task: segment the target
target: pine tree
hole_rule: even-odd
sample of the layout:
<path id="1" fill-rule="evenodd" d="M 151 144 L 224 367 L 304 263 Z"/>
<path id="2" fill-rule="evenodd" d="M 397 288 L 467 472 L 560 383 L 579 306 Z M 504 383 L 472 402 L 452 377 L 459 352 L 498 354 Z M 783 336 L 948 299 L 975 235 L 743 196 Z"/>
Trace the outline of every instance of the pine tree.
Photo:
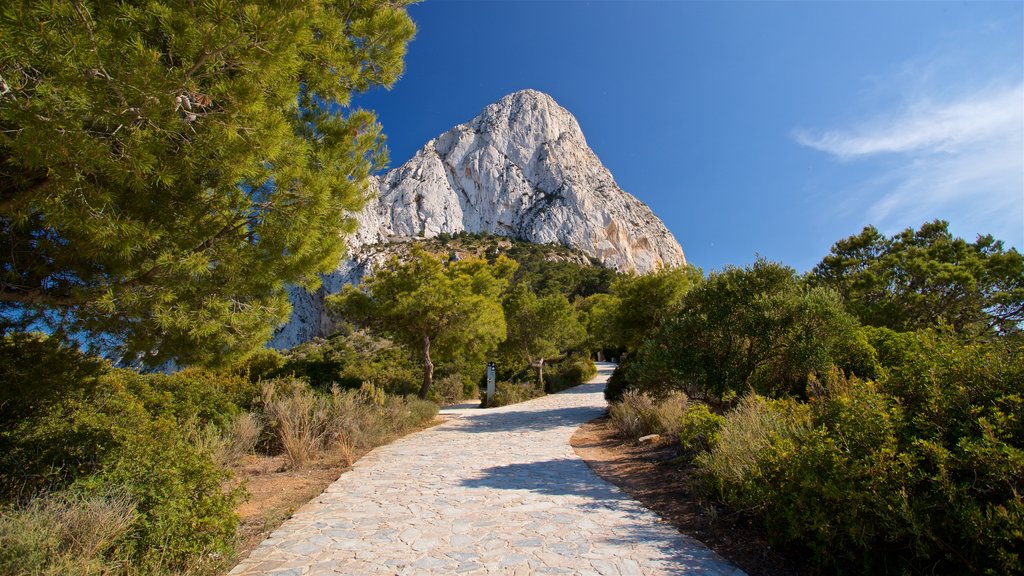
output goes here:
<path id="1" fill-rule="evenodd" d="M 539 297 L 525 285 L 521 284 L 514 288 L 504 302 L 508 336 L 503 346 L 507 353 L 522 358 L 536 371 L 538 386 L 544 386 L 543 368 L 545 361 L 583 342 L 587 335 L 575 308 L 563 294 L 553 293 Z"/>
<path id="2" fill-rule="evenodd" d="M 506 337 L 506 322 L 500 300 L 516 267 L 513 261 L 501 255 L 492 265 L 480 258 L 467 257 L 448 262 L 416 245 L 405 259 L 393 257 L 362 283 L 358 289 L 349 286 L 328 300 L 332 308 L 348 320 L 373 329 L 391 338 L 422 358 L 423 379 L 419 394 L 421 398 L 427 398 L 433 381 L 434 361 L 437 355 L 449 360 L 457 357 L 479 359 L 497 347 Z"/>
<path id="3" fill-rule="evenodd" d="M 217 362 L 259 346 L 290 313 L 284 285 L 318 286 L 318 273 L 330 270 L 344 251 L 343 234 L 354 226 L 345 214 L 364 205 L 368 172 L 386 161 L 382 132 L 372 112 L 350 109 L 352 94 L 395 82 L 402 70 L 405 49 L 415 30 L 401 0 L 248 0 L 191 1 L 13 0 L 0 8 L 0 251 L 0 311 L 6 327 L 47 325 L 81 334 L 90 344 L 105 342 L 153 364 L 172 358 L 182 362 Z"/>

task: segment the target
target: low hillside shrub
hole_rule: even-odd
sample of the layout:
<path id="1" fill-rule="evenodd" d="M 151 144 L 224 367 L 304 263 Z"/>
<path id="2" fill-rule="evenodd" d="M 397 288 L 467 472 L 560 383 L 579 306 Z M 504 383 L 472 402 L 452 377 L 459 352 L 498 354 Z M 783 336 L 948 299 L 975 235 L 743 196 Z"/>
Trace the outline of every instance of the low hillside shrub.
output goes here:
<path id="1" fill-rule="evenodd" d="M 122 541 L 138 518 L 133 501 L 124 495 L 115 493 L 86 495 L 67 492 L 40 497 L 21 507 L 11 506 L 0 507 L 0 574 L 31 576 L 49 574 L 113 574 L 121 571 L 116 546 Z"/>
<path id="2" fill-rule="evenodd" d="M 680 445 L 686 450 L 696 453 L 708 451 L 717 444 L 720 431 L 726 421 L 724 417 L 710 411 L 706 404 L 694 402 L 687 406 L 680 423 L 679 436 Z"/>
<path id="3" fill-rule="evenodd" d="M 270 378 L 277 374 L 284 365 L 286 361 L 285 355 L 278 351 L 273 349 L 264 348 L 254 352 L 244 359 L 234 368 L 233 372 L 239 375 L 247 378 L 252 382 L 258 382 L 264 379 Z"/>
<path id="4" fill-rule="evenodd" d="M 766 485 L 764 463 L 772 453 L 790 449 L 800 443 L 811 429 L 810 408 L 793 400 L 773 400 L 751 393 L 741 398 L 734 410 L 727 414 L 711 450 L 697 456 L 697 463 L 705 478 L 707 488 L 722 501 L 737 509 L 757 509 L 764 506 L 771 496 L 767 491 L 773 487 Z"/>
<path id="5" fill-rule="evenodd" d="M 495 393 L 491 402 L 487 402 L 486 395 L 483 395 L 481 407 L 486 408 L 492 408 L 514 404 L 526 401 L 543 396 L 545 392 L 533 383 L 510 382 L 504 381 L 498 381 L 495 385 Z"/>
<path id="6" fill-rule="evenodd" d="M 609 379 L 605 389 L 604 394 L 606 401 L 610 403 L 619 402 L 626 390 L 635 387 L 628 373 L 631 362 L 630 358 L 626 357 L 618 364 Z"/>
<path id="7" fill-rule="evenodd" d="M 1024 543 L 1024 427 L 1021 423 L 1024 362 L 1019 344 L 1003 342 L 965 342 L 952 335 L 928 332 L 902 336 L 889 330 L 881 358 L 898 364 L 885 366 L 879 382 L 847 378 L 838 370 L 824 376 L 807 403 L 748 396 L 728 415 L 711 448 L 696 457 L 706 488 L 727 504 L 763 521 L 774 546 L 811 559 L 821 571 L 844 574 L 1004 574 L 1021 572 Z"/>
<path id="8" fill-rule="evenodd" d="M 193 442 L 188 430 L 199 427 L 222 431 L 244 413 L 238 403 L 248 401 L 252 386 L 245 378 L 190 369 L 173 375 L 143 375 L 127 370 L 117 370 L 71 350 L 47 337 L 5 337 L 4 363 L 12 388 L 40 387 L 48 391 L 32 401 L 16 404 L 17 414 L 9 413 L 0 430 L 0 485 L 6 508 L 22 520 L 40 517 L 40 510 L 19 505 L 34 496 L 47 511 L 61 502 L 56 495 L 45 501 L 46 494 L 74 494 L 89 499 L 116 493 L 132 501 L 134 518 L 110 548 L 126 571 L 183 573 L 209 563 L 210 558 L 228 556 L 233 550 L 237 519 L 233 509 L 241 493 L 221 490 L 226 474 L 203 447 Z M 50 550 L 65 538 L 48 532 L 37 549 Z M 54 379 L 29 368 L 31 360 L 53 366 Z M 43 563 L 28 572 L 62 573 L 60 566 Z M 7 533 L 0 549 L 23 547 Z M 63 562 L 64 555 L 53 553 L 54 562 Z"/>
<path id="9" fill-rule="evenodd" d="M 343 390 L 335 386 L 328 394 L 313 389 L 301 380 L 285 378 L 268 381 L 263 384 L 263 405 L 268 421 L 268 429 L 286 455 L 291 468 L 300 468 L 312 460 L 327 455 L 336 456 L 350 464 L 359 453 L 390 441 L 397 435 L 428 423 L 437 413 L 437 404 L 413 398 L 389 395 L 367 383 L 358 390 Z"/>
<path id="10" fill-rule="evenodd" d="M 269 376 L 289 376 L 304 379 L 313 387 L 326 392 L 334 385 L 347 389 L 357 389 L 364 383 L 370 383 L 392 394 L 403 395 L 415 393 L 422 379 L 422 368 L 411 360 L 407 352 L 389 340 L 377 337 L 362 331 L 341 332 L 328 339 L 319 339 L 304 343 L 288 351 L 284 365 L 276 371 L 271 372 Z"/>
<path id="11" fill-rule="evenodd" d="M 447 406 L 457 404 L 467 397 L 466 390 L 463 377 L 459 374 L 451 374 L 434 380 L 430 393 L 430 399 L 441 406 Z"/>
<path id="12" fill-rule="evenodd" d="M 683 419 L 687 409 L 688 399 L 682 392 L 671 393 L 657 400 L 645 393 L 628 389 L 622 396 L 622 400 L 609 406 L 609 413 L 612 423 L 621 435 L 627 438 L 635 439 L 649 434 L 678 435 L 683 423 Z"/>
<path id="13" fill-rule="evenodd" d="M 559 361 L 553 362 L 547 367 L 544 376 L 546 393 L 556 393 L 586 382 L 598 373 L 595 365 L 588 355 L 569 355 Z"/>

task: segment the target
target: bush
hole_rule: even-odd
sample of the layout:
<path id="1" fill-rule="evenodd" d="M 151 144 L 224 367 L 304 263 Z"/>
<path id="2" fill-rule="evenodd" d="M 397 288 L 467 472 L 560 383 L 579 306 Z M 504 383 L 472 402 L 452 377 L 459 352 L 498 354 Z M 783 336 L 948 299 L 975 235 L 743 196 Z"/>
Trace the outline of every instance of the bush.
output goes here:
<path id="1" fill-rule="evenodd" d="M 211 455 L 214 461 L 220 466 L 227 467 L 236 463 L 244 456 L 253 452 L 262 435 L 264 424 L 260 416 L 252 413 L 243 413 L 229 423 L 224 429 L 212 424 L 202 424 L 193 419 L 184 424 L 184 433 L 191 443 L 204 452 Z"/>
<path id="2" fill-rule="evenodd" d="M 370 383 L 392 394 L 404 395 L 416 392 L 422 376 L 422 368 L 410 360 L 407 352 L 389 340 L 377 337 L 365 332 L 358 331 L 349 333 L 343 332 L 324 340 L 318 339 L 302 344 L 288 351 L 285 364 L 270 375 L 277 376 L 290 376 L 304 379 L 313 387 L 326 392 L 335 384 L 345 389 L 357 389 L 364 383 Z"/>
<path id="3" fill-rule="evenodd" d="M 604 391 L 604 395 L 607 402 L 612 403 L 619 402 L 626 390 L 632 388 L 632 381 L 628 375 L 629 367 L 632 360 L 625 356 L 616 367 L 609 379 Z"/>
<path id="4" fill-rule="evenodd" d="M 556 393 L 584 383 L 597 374 L 596 366 L 589 356 L 570 355 L 559 361 L 551 363 L 549 369 L 545 371 L 544 377 L 545 383 L 545 389 L 547 393 Z"/>
<path id="5" fill-rule="evenodd" d="M 456 404 L 462 401 L 465 397 L 465 388 L 462 376 L 459 374 L 452 374 L 436 379 L 433 383 L 430 393 L 430 399 L 442 406 L 447 406 Z"/>
<path id="6" fill-rule="evenodd" d="M 650 433 L 655 426 L 653 414 L 655 405 L 648 394 L 628 389 L 622 396 L 619 402 L 611 404 L 609 408 L 609 414 L 612 424 L 623 437 L 635 439 Z"/>
<path id="7" fill-rule="evenodd" d="M 526 401 L 543 396 L 545 392 L 532 383 L 524 383 L 501 381 L 495 383 L 495 393 L 492 400 L 489 404 L 484 396 L 480 407 L 487 408 L 491 408 L 514 404 Z"/>
<path id="8" fill-rule="evenodd" d="M 254 351 L 234 368 L 234 372 L 243 377 L 248 378 L 251 382 L 255 382 L 272 377 L 284 366 L 286 359 L 282 353 L 273 349 L 264 348 Z"/>
<path id="9" fill-rule="evenodd" d="M 117 552 L 131 570 L 176 572 L 195 567 L 211 554 L 228 555 L 233 549 L 237 518 L 232 510 L 240 492 L 223 493 L 221 485 L 226 475 L 207 452 L 189 440 L 189 427 L 225 428 L 243 412 L 236 402 L 245 400 L 252 385 L 243 378 L 192 370 L 172 375 L 143 375 L 126 370 L 87 369 L 96 362 L 45 339 L 24 339 L 10 351 L 7 375 L 14 378 L 13 387 L 29 387 L 31 378 L 42 377 L 42 385 L 60 393 L 47 394 L 44 400 L 22 404 L 17 418 L 5 422 L 0 434 L 0 480 L 7 503 L 23 496 L 66 491 L 99 497 L 114 492 L 132 500 L 137 517 L 116 544 Z M 66 360 L 70 364 L 54 366 L 58 376 L 52 381 L 36 371 L 17 368 L 34 354 L 38 361 Z"/>
<path id="10" fill-rule="evenodd" d="M 104 492 L 113 488 L 123 490 L 135 501 L 139 519 L 119 546 L 132 558 L 143 565 L 157 565 L 181 572 L 210 557 L 224 558 L 233 553 L 238 522 L 234 509 L 244 493 L 241 487 L 225 493 L 221 487 L 229 474 L 214 463 L 211 458 L 188 442 L 175 422 L 165 418 L 158 418 L 149 425 L 134 431 L 125 431 L 121 446 L 96 475 L 81 478 L 73 485 L 89 492 Z"/>
<path id="11" fill-rule="evenodd" d="M 726 422 L 725 418 L 710 411 L 707 405 L 702 403 L 692 403 L 687 407 L 682 417 L 679 432 L 680 445 L 685 449 L 696 453 L 709 451 L 717 444 L 720 430 Z"/>
<path id="12" fill-rule="evenodd" d="M 314 390 L 302 381 L 293 379 L 279 379 L 264 383 L 263 403 L 269 422 L 269 428 L 284 451 L 292 468 L 302 467 L 310 461 L 325 455 L 335 455 L 350 464 L 361 452 L 390 441 L 394 436 L 429 422 L 437 414 L 437 405 L 431 402 L 410 398 L 387 395 L 381 390 L 366 384 L 358 390 L 342 390 L 335 386 L 328 395 Z"/>
<path id="13" fill-rule="evenodd" d="M 634 439 L 651 434 L 677 435 L 682 425 L 682 420 L 687 408 L 688 402 L 686 395 L 680 392 L 671 393 L 657 402 L 645 393 L 629 390 L 623 394 L 621 401 L 610 405 L 609 414 L 613 424 L 622 436 Z"/>
<path id="14" fill-rule="evenodd" d="M 810 408 L 793 400 L 770 400 L 752 393 L 742 397 L 735 409 L 726 416 L 715 443 L 709 452 L 700 454 L 696 461 L 705 481 L 706 488 L 723 501 L 736 509 L 755 509 L 764 505 L 769 499 L 771 486 L 763 485 L 765 473 L 762 467 L 766 453 L 773 450 L 784 451 L 798 444 L 811 429 Z"/>
<path id="15" fill-rule="evenodd" d="M 1024 355 L 1018 343 L 963 343 L 952 335 L 939 333 L 902 334 L 880 333 L 889 342 L 880 357 L 900 364 L 884 366 L 880 383 L 844 377 L 838 370 L 825 375 L 825 381 L 814 386 L 810 402 L 774 401 L 748 395 L 727 417 L 714 446 L 696 459 L 708 489 L 729 505 L 763 520 L 773 545 L 813 559 L 818 568 L 835 573 L 872 573 L 999 574 L 1020 572 L 1024 513 L 1024 431 L 1019 418 L 1024 405 L 1020 391 L 1024 378 Z"/>
<path id="16" fill-rule="evenodd" d="M 71 493 L 61 493 L 37 498 L 25 506 L 0 508 L 0 573 L 25 575 L 64 574 L 107 574 L 119 572 L 117 560 L 112 560 L 114 548 L 126 535 L 138 518 L 133 500 L 119 493 L 87 495 Z"/>

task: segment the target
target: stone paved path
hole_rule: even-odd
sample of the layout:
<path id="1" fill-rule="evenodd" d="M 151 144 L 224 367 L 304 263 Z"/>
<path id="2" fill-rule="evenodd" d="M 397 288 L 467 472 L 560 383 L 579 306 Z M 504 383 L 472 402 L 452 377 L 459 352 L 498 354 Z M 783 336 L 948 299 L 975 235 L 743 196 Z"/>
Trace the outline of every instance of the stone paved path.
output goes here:
<path id="1" fill-rule="evenodd" d="M 612 365 L 604 364 L 592 383 L 522 404 L 488 410 L 465 408 L 446 411 L 452 420 L 372 451 L 314 500 L 304 506 L 230 573 L 234 575 L 489 574 L 573 574 L 577 575 L 716 574 L 736 576 L 744 574 L 698 542 L 679 533 L 615 487 L 598 478 L 573 451 L 568 441 L 579 425 L 602 414 L 605 406 L 602 391 Z"/>

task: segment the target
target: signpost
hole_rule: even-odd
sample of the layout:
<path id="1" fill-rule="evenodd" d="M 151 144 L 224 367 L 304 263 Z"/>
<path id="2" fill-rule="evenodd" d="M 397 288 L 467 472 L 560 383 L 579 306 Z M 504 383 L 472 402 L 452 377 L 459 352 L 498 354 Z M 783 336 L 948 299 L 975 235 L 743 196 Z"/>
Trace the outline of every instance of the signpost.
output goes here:
<path id="1" fill-rule="evenodd" d="M 494 362 L 488 362 L 487 367 L 487 373 L 486 403 L 489 407 L 492 403 L 495 392 L 496 380 L 496 367 Z"/>

